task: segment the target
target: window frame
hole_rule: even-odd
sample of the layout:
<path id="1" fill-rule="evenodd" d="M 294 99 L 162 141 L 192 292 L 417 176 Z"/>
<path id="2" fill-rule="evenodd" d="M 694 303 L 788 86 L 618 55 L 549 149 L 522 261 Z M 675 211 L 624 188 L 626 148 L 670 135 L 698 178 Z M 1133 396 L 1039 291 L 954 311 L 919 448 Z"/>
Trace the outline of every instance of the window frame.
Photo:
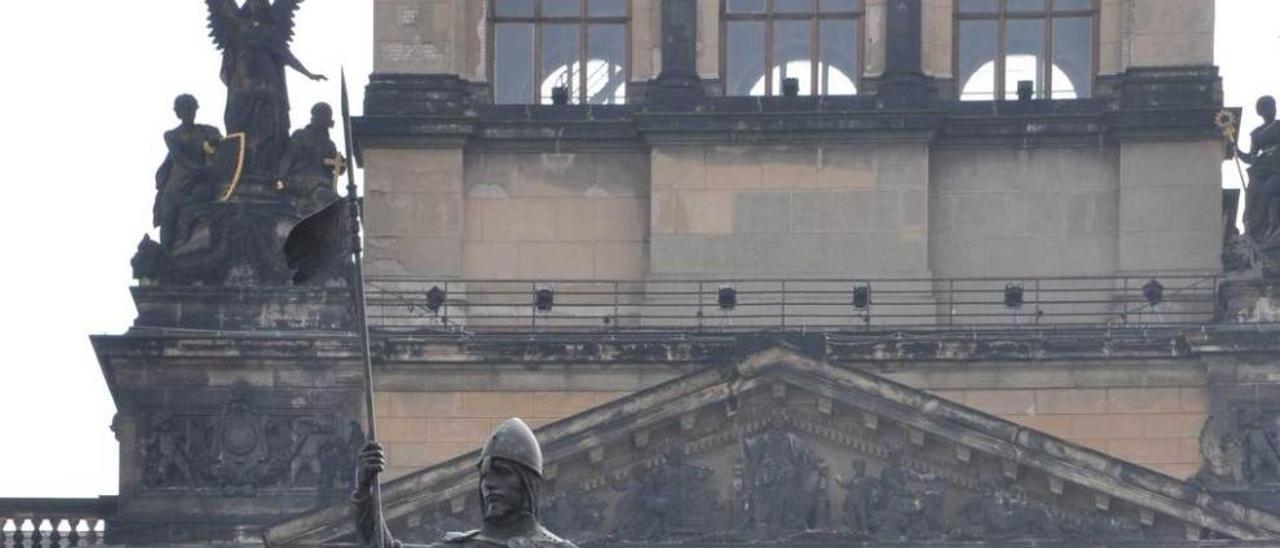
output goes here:
<path id="1" fill-rule="evenodd" d="M 1055 18 L 1090 18 L 1092 34 L 1090 78 L 1090 87 L 1096 82 L 1100 61 L 1100 28 L 1101 0 L 1089 0 L 1091 7 L 1085 10 L 1055 10 L 1056 0 L 1046 0 L 1046 9 L 1041 12 L 1011 12 L 1007 10 L 1009 0 L 996 0 L 997 8 L 995 13 L 966 13 L 960 11 L 960 0 L 955 0 L 953 4 L 952 31 L 952 74 L 956 81 L 956 99 L 963 101 L 963 89 L 967 81 L 960 82 L 960 27 L 962 21 L 995 21 L 997 28 L 997 49 L 995 63 L 994 101 L 1008 101 L 1006 75 L 1007 41 L 1007 24 L 1009 20 L 1044 20 L 1044 57 L 1047 61 L 1040 77 L 1045 91 L 1044 100 L 1063 100 L 1053 98 L 1053 30 Z M 1092 88 L 1088 95 L 1092 97 Z"/>
<path id="2" fill-rule="evenodd" d="M 857 10 L 853 12 L 843 12 L 823 13 L 820 0 L 814 0 L 810 13 L 790 12 L 776 13 L 774 0 L 765 0 L 765 11 L 761 13 L 729 13 L 728 7 L 729 0 L 721 0 L 719 4 L 719 74 L 721 81 L 721 93 L 725 96 L 748 96 L 752 95 L 729 95 L 727 73 L 729 22 L 734 21 L 763 21 L 765 30 L 763 75 L 765 92 L 762 97 L 782 96 L 774 94 L 773 70 L 774 66 L 774 30 L 776 21 L 810 21 L 810 79 L 811 85 L 810 96 L 827 96 L 818 89 L 821 85 L 820 70 L 821 59 L 815 55 L 821 53 L 821 39 L 820 28 L 823 21 L 854 20 L 858 33 L 858 45 L 856 74 L 849 75 L 860 95 L 863 86 L 863 73 L 866 69 L 868 55 L 866 27 L 867 0 L 859 0 Z"/>
<path id="3" fill-rule="evenodd" d="M 624 0 L 624 16 L 589 16 L 588 11 L 589 0 L 579 0 L 578 16 L 543 16 L 543 0 L 532 0 L 534 11 L 532 17 L 516 16 L 499 16 L 497 12 L 497 0 L 486 1 L 487 59 L 487 75 L 489 80 L 491 101 L 496 103 L 497 97 L 496 64 L 497 60 L 496 41 L 496 29 L 499 24 L 521 23 L 533 25 L 533 48 L 530 53 L 533 78 L 531 96 L 528 103 L 510 103 L 530 105 L 551 105 L 543 102 L 541 93 L 543 68 L 542 64 L 543 26 L 550 24 L 574 24 L 578 26 L 578 49 L 577 62 L 583 67 L 579 72 L 577 86 L 577 97 L 571 97 L 570 104 L 587 105 L 587 73 L 589 28 L 593 24 L 622 24 L 624 31 L 624 88 L 631 80 L 633 72 L 633 46 L 632 23 L 634 16 L 634 0 Z M 624 90 L 624 104 L 631 100 Z"/>

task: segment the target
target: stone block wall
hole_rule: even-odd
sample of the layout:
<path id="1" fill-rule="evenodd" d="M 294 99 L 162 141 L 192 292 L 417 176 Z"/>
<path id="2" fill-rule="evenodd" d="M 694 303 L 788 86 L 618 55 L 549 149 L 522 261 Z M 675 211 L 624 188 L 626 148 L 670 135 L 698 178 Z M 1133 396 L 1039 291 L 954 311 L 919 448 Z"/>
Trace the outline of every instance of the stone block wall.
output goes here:
<path id="1" fill-rule="evenodd" d="M 378 426 L 380 438 L 388 452 L 391 464 L 388 476 L 395 478 L 482 447 L 492 429 L 509 417 L 520 417 L 535 428 L 595 407 L 629 394 L 629 392 L 591 391 L 522 392 L 518 391 L 458 391 L 422 393 L 418 392 L 386 391 L 377 393 Z"/>
<path id="2" fill-rule="evenodd" d="M 417 74 L 456 74 L 471 80 L 486 80 L 487 46 L 487 24 L 485 20 L 485 2 L 469 0 L 375 0 L 374 59 L 374 71 L 380 73 Z"/>
<path id="3" fill-rule="evenodd" d="M 463 189 L 463 159 L 461 150 L 439 149 L 369 149 L 364 151 L 365 160 L 367 265 L 370 275 L 430 274 L 441 276 L 456 276 L 462 274 L 462 240 L 464 224 Z"/>
<path id="4" fill-rule="evenodd" d="M 651 273 L 658 276 L 692 275 L 834 277 L 861 275 L 922 274 L 926 269 L 928 156 L 922 143 L 848 146 L 736 146 L 657 148 L 652 154 L 652 245 Z"/>
<path id="5" fill-rule="evenodd" d="M 509 153 L 493 152 L 468 154 L 466 160 L 464 231 L 462 237 L 462 270 L 466 277 L 478 279 L 640 279 L 645 271 L 649 213 L 648 186 L 650 177 L 647 153 Z"/>
<path id="6" fill-rule="evenodd" d="M 1119 237 L 1119 271 L 1124 272 L 1166 271 L 1218 272 L 1221 268 L 1220 258 L 1222 237 L 1221 216 L 1221 144 L 1217 141 L 1186 141 L 1182 142 L 1125 142 L 1120 151 Z"/>
<path id="7" fill-rule="evenodd" d="M 930 193 L 930 268 L 939 277 L 990 276 L 1050 276 L 1115 272 L 1118 260 L 1117 237 L 1118 226 L 1119 152 L 1113 147 L 1079 148 L 1047 148 L 935 149 L 931 152 Z"/>
<path id="8" fill-rule="evenodd" d="M 1204 370 L 1200 366 L 1150 363 L 1142 364 L 1095 364 L 1081 363 L 1020 367 L 1015 370 L 1003 370 L 998 366 L 969 368 L 965 373 L 913 370 L 890 376 L 902 382 L 927 389 L 942 397 L 1119 458 L 1145 466 L 1179 479 L 1186 479 L 1196 475 L 1201 463 L 1199 435 L 1208 415 L 1208 392 Z"/>
<path id="9" fill-rule="evenodd" d="M 1121 55 L 1126 67 L 1154 67 L 1204 65 L 1213 65 L 1215 0 L 1127 0 L 1120 3 L 1123 20 L 1122 26 Z"/>

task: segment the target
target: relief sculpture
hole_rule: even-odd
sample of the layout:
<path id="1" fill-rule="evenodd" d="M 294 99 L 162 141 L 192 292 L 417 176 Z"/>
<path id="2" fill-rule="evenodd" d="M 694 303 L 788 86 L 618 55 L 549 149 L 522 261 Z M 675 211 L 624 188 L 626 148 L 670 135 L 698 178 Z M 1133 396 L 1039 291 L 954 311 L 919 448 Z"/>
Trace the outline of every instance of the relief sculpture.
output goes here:
<path id="1" fill-rule="evenodd" d="M 226 495 L 251 496 L 260 488 L 315 488 L 326 496 L 347 496 L 353 485 L 355 465 L 354 453 L 364 442 L 364 433 L 359 424 L 334 415 L 310 415 L 278 414 L 256 406 L 249 391 L 242 386 L 236 386 L 221 412 L 184 414 L 168 413 L 153 416 L 144 422 L 143 449 L 143 484 L 150 488 L 190 487 L 216 489 Z"/>
<path id="2" fill-rule="evenodd" d="M 825 466 L 806 443 L 793 433 L 774 429 L 742 441 L 743 467 L 742 490 L 737 505 L 742 517 L 739 527 L 746 533 L 766 538 L 777 538 L 786 533 L 797 532 L 819 528 L 824 520 L 823 510 L 827 507 L 825 489 Z"/>
<path id="3" fill-rule="evenodd" d="M 1229 412 L 1211 416 L 1201 431 L 1200 444 L 1203 463 L 1199 476 L 1201 482 L 1219 486 L 1255 486 L 1280 483 L 1280 412 L 1263 409 L 1254 404 L 1236 407 Z"/>
<path id="4" fill-rule="evenodd" d="M 616 488 L 623 491 L 616 504 L 615 511 L 617 522 L 616 536 L 628 540 L 652 540 L 694 536 L 708 530 L 708 524 L 721 523 L 722 508 L 719 494 L 712 484 L 713 473 L 711 469 L 688 462 L 682 450 L 674 449 L 668 452 L 662 462 L 636 475 L 630 485 Z"/>

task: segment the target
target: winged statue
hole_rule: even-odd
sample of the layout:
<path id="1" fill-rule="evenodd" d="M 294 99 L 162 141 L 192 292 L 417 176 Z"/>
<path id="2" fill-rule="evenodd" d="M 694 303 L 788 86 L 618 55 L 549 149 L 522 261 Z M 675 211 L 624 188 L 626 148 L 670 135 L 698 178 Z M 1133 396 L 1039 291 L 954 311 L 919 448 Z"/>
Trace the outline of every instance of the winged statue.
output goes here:
<path id="1" fill-rule="evenodd" d="M 326 80 L 325 76 L 311 73 L 292 52 L 290 46 L 294 33 L 294 18 L 302 0 L 247 0 L 239 7 L 235 0 L 205 0 L 208 8 L 210 36 L 223 55 L 221 78 L 228 89 L 225 118 L 228 137 L 242 133 L 246 151 L 245 165 L 250 171 L 267 172 L 274 170 L 285 150 L 289 137 L 289 105 L 285 69 L 289 67 L 315 81 Z"/>

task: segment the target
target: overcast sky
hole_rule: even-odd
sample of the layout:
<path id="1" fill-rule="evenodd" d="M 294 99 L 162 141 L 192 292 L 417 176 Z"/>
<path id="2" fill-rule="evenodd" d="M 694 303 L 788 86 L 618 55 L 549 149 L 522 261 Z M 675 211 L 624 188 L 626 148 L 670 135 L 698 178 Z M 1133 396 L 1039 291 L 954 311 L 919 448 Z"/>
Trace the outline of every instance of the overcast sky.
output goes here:
<path id="1" fill-rule="evenodd" d="M 0 488 L 0 497 L 85 497 L 117 493 L 117 445 L 108 427 L 115 411 L 87 337 L 92 333 L 122 334 L 134 318 L 129 260 L 142 236 L 150 231 L 155 171 L 165 154 L 161 133 L 175 126 L 171 101 L 178 93 L 195 93 L 201 104 L 198 121 L 220 126 L 226 91 L 218 80 L 220 58 L 204 32 L 205 6 L 198 0 L 37 0 L 15 3 L 0 21 L 0 57 L 6 77 L 0 90 L 0 155 L 10 175 L 0 193 L 8 207 L 0 216 L 0 231 L 6 243 L 0 305 Z M 310 104 L 323 99 L 337 105 L 339 67 L 345 65 L 351 81 L 354 111 L 359 114 L 364 82 L 371 69 L 372 0 L 309 0 L 300 12 L 294 52 L 312 71 L 330 75 L 330 83 L 313 83 L 290 73 L 294 127 L 305 125 Z M 1223 71 L 1227 105 L 1246 106 L 1245 133 L 1257 124 L 1251 105 L 1260 94 L 1280 92 L 1275 56 L 1280 49 L 1280 0 L 1217 0 L 1217 60 Z M 1224 165 L 1225 186 L 1240 186 L 1233 167 Z"/>

